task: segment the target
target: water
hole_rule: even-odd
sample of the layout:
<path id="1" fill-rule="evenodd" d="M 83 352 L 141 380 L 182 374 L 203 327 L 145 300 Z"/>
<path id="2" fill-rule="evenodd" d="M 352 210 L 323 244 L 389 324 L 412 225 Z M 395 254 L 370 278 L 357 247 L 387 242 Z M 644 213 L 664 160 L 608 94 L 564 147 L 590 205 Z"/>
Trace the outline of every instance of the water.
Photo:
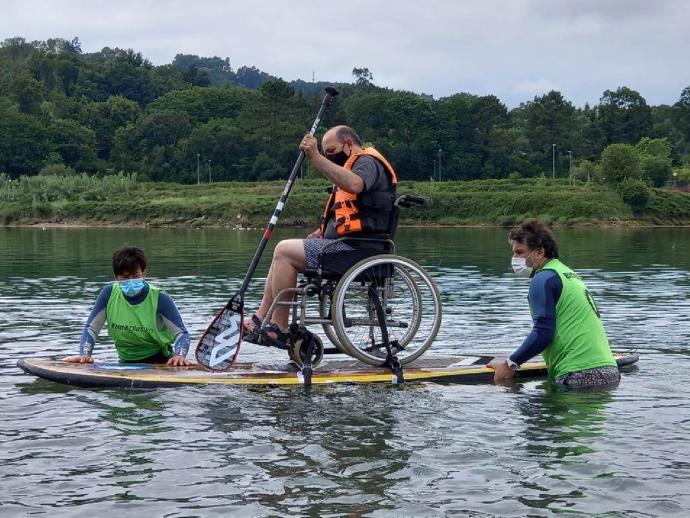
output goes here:
<path id="1" fill-rule="evenodd" d="M 636 348 L 642 357 L 637 367 L 627 370 L 618 389 L 581 395 L 555 392 L 541 379 L 506 387 L 489 385 L 326 386 L 305 393 L 300 388 L 188 387 L 138 391 L 73 389 L 24 375 L 15 365 L 19 357 L 59 358 L 76 353 L 81 327 L 100 288 L 111 279 L 110 256 L 123 243 L 139 244 L 149 252 L 151 279 L 173 296 L 194 338 L 201 333 L 213 313 L 237 290 L 260 233 L 217 230 L 55 229 L 0 229 L 0 478 L 0 516 L 89 516 L 126 513 L 131 516 L 439 516 L 454 515 L 497 516 L 604 514 L 608 516 L 687 516 L 690 505 L 690 396 L 687 382 L 690 304 L 690 229 L 558 229 L 563 260 L 581 273 L 597 300 L 613 345 Z M 424 265 L 437 280 L 444 302 L 444 325 L 433 352 L 511 351 L 529 331 L 526 282 L 509 274 L 509 250 L 504 229 L 401 229 L 397 250 Z M 94 354 L 100 360 L 116 358 L 105 336 Z M 261 293 L 258 281 L 247 296 L 247 306 L 254 309 Z M 277 237 L 296 236 L 299 232 L 289 229 Z M 267 261 L 263 261 L 257 274 L 264 277 Z M 243 359 L 259 353 L 246 348 Z"/>

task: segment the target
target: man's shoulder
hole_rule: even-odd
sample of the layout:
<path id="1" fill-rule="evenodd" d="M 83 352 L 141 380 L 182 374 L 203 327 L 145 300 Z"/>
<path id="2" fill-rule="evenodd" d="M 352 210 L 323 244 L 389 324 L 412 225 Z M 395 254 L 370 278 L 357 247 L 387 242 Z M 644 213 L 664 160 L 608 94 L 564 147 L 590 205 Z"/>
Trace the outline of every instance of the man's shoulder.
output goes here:
<path id="1" fill-rule="evenodd" d="M 353 166 L 352 171 L 360 176 L 364 181 L 366 190 L 384 190 L 389 187 L 390 181 L 385 169 L 384 164 L 376 158 L 370 155 L 361 155 L 355 162 Z"/>
<path id="2" fill-rule="evenodd" d="M 540 270 L 534 275 L 533 279 L 537 279 L 538 278 L 543 279 L 547 279 L 551 277 L 558 277 L 558 273 L 556 270 L 549 268 L 545 268 Z"/>
<path id="3" fill-rule="evenodd" d="M 535 274 L 530 284 L 530 288 L 535 289 L 542 289 L 549 284 L 549 285 L 558 284 L 561 282 L 558 274 L 555 270 L 551 269 L 542 269 Z"/>
<path id="4" fill-rule="evenodd" d="M 365 167 L 370 168 L 374 167 L 377 169 L 383 169 L 383 163 L 372 155 L 364 154 L 359 156 L 355 162 L 353 168 L 361 168 Z"/>

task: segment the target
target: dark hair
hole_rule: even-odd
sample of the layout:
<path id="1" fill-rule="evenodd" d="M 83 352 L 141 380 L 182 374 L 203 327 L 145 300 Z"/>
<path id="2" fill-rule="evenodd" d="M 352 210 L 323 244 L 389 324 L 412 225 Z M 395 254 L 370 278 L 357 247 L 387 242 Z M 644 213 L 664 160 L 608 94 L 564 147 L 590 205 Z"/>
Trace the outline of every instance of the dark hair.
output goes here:
<path id="1" fill-rule="evenodd" d="M 358 147 L 362 147 L 362 141 L 358 135 L 351 127 L 342 125 L 344 126 L 338 126 L 335 134 L 338 142 L 342 144 L 346 141 L 344 140 L 351 139 Z"/>
<path id="2" fill-rule="evenodd" d="M 147 267 L 147 259 L 145 254 L 142 249 L 134 246 L 124 246 L 113 253 L 112 262 L 113 271 L 115 275 L 122 275 L 125 273 L 131 273 L 140 267 L 143 273 Z"/>
<path id="3" fill-rule="evenodd" d="M 550 258 L 559 258 L 558 246 L 549 228 L 545 225 L 536 220 L 532 220 L 515 227 L 510 231 L 509 240 L 513 241 L 517 241 L 526 245 L 531 250 L 543 249 L 545 257 Z"/>

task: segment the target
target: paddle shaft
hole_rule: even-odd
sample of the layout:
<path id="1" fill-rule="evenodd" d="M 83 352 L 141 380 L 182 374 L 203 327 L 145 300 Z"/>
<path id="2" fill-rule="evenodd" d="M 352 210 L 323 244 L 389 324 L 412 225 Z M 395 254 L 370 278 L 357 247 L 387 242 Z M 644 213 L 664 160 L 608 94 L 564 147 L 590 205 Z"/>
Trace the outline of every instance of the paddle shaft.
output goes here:
<path id="1" fill-rule="evenodd" d="M 240 289 L 238 293 L 233 299 L 235 301 L 238 297 L 242 299 L 260 259 L 265 248 L 271 236 L 278 219 L 281 215 L 288 197 L 305 158 L 305 152 L 301 150 L 290 175 L 279 201 L 267 226 L 264 232 L 260 243 L 246 273 Z M 326 93 L 309 133 L 313 135 L 319 127 L 322 117 L 327 107 L 331 104 L 332 100 L 338 93 L 336 89 L 331 87 L 326 87 Z"/>

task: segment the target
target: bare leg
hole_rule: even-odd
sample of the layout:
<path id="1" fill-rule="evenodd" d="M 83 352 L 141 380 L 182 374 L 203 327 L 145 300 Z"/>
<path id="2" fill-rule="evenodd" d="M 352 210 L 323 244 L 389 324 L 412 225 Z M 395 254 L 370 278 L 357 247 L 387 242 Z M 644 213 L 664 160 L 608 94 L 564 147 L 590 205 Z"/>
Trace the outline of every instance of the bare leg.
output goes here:
<path id="1" fill-rule="evenodd" d="M 279 242 L 274 251 L 273 258 L 266 281 L 263 297 L 260 305 L 256 313 L 259 318 L 263 319 L 266 315 L 272 302 L 281 290 L 296 286 L 298 272 L 306 270 L 306 257 L 304 253 L 304 245 L 302 239 L 290 239 Z M 277 306 L 272 316 L 272 320 L 285 332 L 288 326 L 289 306 Z M 250 319 L 246 319 L 244 323 L 245 329 L 252 330 L 255 324 Z"/>
<path id="2" fill-rule="evenodd" d="M 273 272 L 274 267 L 272 262 L 266 280 L 263 297 L 260 305 L 256 313 L 259 318 L 263 319 L 267 313 L 269 309 L 271 303 L 273 299 L 272 294 L 271 287 Z"/>
<path id="3" fill-rule="evenodd" d="M 270 284 L 266 284 L 270 286 L 271 303 L 283 289 L 296 287 L 297 281 L 297 274 L 306 269 L 307 264 L 304 248 L 303 240 L 299 239 L 291 239 L 279 242 L 274 251 L 273 262 L 272 261 Z M 273 320 L 283 331 L 287 330 L 288 324 L 289 306 L 277 306 L 273 314 Z"/>

